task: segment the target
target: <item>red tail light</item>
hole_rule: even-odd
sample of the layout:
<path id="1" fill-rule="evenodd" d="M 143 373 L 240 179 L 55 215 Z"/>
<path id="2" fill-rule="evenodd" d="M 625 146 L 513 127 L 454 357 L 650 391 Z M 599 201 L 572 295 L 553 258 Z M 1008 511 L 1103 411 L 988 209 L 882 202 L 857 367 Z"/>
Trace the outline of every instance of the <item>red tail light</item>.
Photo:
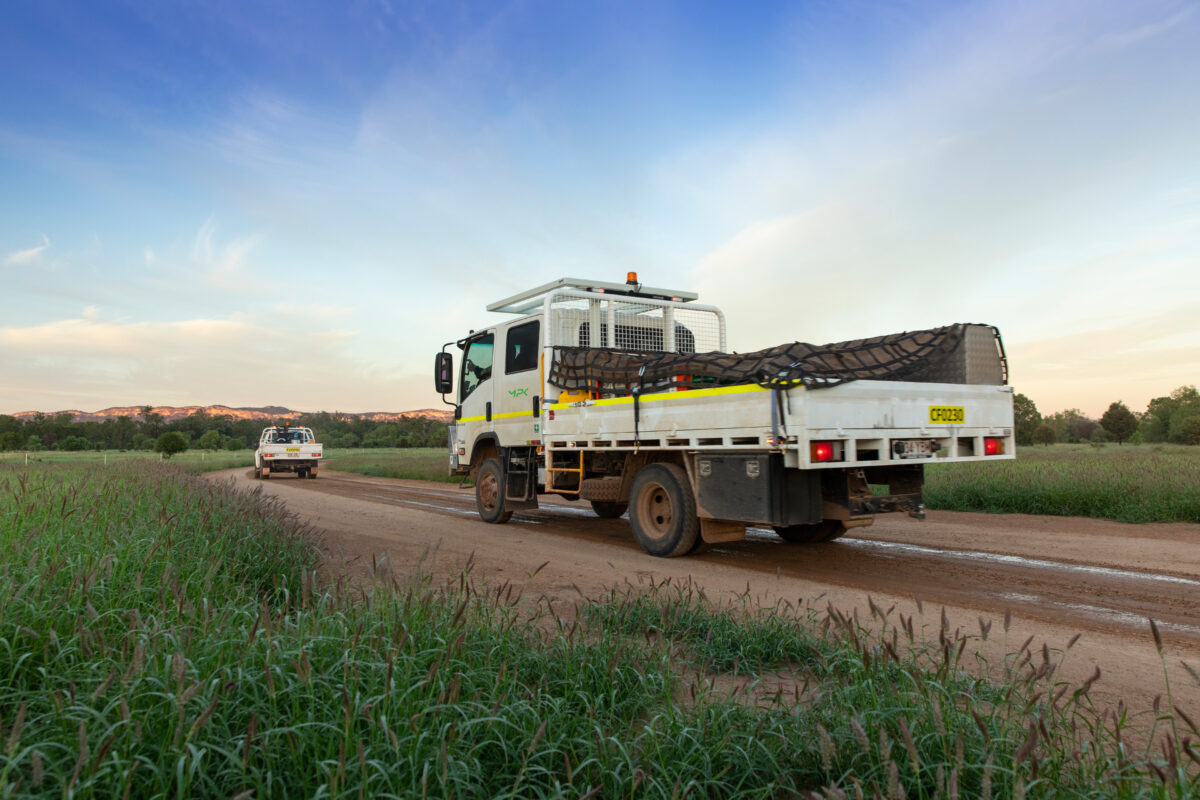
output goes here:
<path id="1" fill-rule="evenodd" d="M 811 460 L 815 462 L 830 462 L 834 460 L 834 443 L 827 441 L 819 441 L 810 443 L 810 450 Z"/>
<path id="2" fill-rule="evenodd" d="M 998 438 L 984 437 L 984 455 L 990 456 L 995 455 L 999 455 L 1004 453 L 1004 439 Z"/>

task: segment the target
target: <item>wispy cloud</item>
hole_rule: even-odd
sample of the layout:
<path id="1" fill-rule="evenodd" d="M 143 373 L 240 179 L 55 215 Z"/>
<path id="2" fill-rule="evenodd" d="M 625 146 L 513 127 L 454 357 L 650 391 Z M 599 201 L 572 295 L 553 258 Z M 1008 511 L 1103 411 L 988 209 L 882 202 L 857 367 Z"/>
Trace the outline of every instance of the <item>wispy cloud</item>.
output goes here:
<path id="1" fill-rule="evenodd" d="M 248 257 L 261 240 L 259 234 L 236 237 L 223 244 L 216 241 L 217 223 L 211 216 L 200 228 L 194 240 L 191 254 L 192 262 L 201 270 L 204 281 L 214 288 L 248 294 L 252 294 L 262 290 L 266 284 L 247 268 Z"/>
<path id="2" fill-rule="evenodd" d="M 41 237 L 41 244 L 30 248 L 16 251 L 8 255 L 5 259 L 6 264 L 22 265 L 36 261 L 51 245 L 49 238 L 44 233 Z"/>

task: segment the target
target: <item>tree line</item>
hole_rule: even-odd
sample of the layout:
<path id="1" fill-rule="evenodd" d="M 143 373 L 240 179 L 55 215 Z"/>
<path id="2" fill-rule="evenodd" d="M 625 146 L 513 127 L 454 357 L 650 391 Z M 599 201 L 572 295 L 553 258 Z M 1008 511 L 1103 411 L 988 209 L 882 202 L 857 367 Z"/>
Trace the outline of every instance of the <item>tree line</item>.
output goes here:
<path id="1" fill-rule="evenodd" d="M 1200 394 L 1195 386 L 1181 386 L 1167 396 L 1152 399 L 1143 413 L 1134 412 L 1121 401 L 1114 401 L 1098 420 L 1089 418 L 1080 409 L 1070 409 L 1043 416 L 1031 399 L 1021 393 L 1014 397 L 1015 433 L 1018 445 L 1089 442 L 1094 443 L 1169 443 L 1200 445 Z"/>
<path id="2" fill-rule="evenodd" d="M 25 419 L 0 414 L 0 451 L 83 450 L 153 450 L 164 433 L 179 433 L 190 449 L 237 450 L 256 447 L 263 427 L 284 422 L 268 420 L 239 420 L 227 415 L 210 415 L 202 411 L 169 422 L 146 405 L 137 416 L 112 417 L 101 421 L 76 421 L 70 413 L 36 414 Z M 447 442 L 446 423 L 421 416 L 405 418 L 392 422 L 377 422 L 338 412 L 319 412 L 288 421 L 294 426 L 306 426 L 315 430 L 319 441 L 329 447 L 443 447 Z"/>

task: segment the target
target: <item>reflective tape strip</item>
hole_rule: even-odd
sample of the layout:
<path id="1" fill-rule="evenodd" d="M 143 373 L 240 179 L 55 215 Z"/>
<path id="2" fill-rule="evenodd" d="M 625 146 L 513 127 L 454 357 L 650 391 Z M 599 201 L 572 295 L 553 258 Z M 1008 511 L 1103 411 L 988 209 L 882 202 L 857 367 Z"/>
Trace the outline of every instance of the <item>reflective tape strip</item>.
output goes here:
<path id="1" fill-rule="evenodd" d="M 770 391 L 769 388 L 753 384 L 674 392 L 666 392 L 644 395 L 640 398 L 642 403 L 687 399 L 692 398 L 731 395 L 756 392 Z M 633 402 L 633 397 L 622 397 L 618 398 L 603 398 L 585 402 L 584 407 L 567 403 L 557 404 L 545 404 L 545 408 L 553 410 L 569 410 L 573 408 L 629 404 Z"/>
<path id="2" fill-rule="evenodd" d="M 495 413 L 492 416 L 493 421 L 499 419 L 507 419 L 533 416 L 532 410 L 527 411 L 513 412 L 508 412 L 499 414 Z M 457 422 L 461 423 L 470 422 L 486 421 L 486 415 L 460 418 Z"/>

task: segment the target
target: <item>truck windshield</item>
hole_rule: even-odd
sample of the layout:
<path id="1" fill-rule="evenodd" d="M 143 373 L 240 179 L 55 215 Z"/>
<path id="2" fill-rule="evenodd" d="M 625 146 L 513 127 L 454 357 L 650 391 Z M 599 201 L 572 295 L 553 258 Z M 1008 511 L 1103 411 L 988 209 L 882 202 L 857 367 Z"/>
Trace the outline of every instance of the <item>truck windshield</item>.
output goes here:
<path id="1" fill-rule="evenodd" d="M 463 363 L 463 371 L 461 383 L 462 393 L 460 400 L 464 400 L 482 383 L 490 378 L 493 360 L 494 338 L 493 334 L 489 333 L 469 343 L 465 355 Z"/>

